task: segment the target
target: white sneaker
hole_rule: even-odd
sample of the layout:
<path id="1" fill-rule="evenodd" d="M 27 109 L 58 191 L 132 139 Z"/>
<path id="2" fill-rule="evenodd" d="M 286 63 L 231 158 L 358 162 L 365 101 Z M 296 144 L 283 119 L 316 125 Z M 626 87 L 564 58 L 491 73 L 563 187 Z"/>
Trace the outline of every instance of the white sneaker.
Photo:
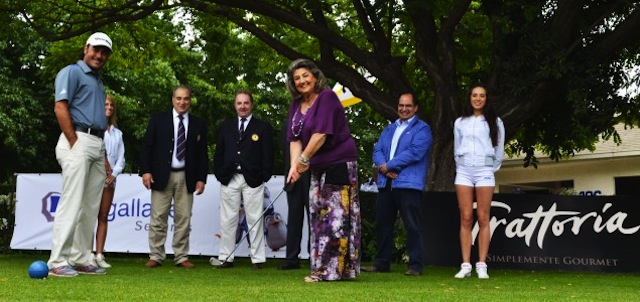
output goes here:
<path id="1" fill-rule="evenodd" d="M 477 274 L 479 279 L 489 279 L 489 276 L 487 272 L 487 266 L 485 262 L 480 262 L 476 263 L 476 272 Z"/>
<path id="2" fill-rule="evenodd" d="M 96 260 L 95 254 L 91 253 L 90 255 L 89 264 L 92 265 L 96 266 L 96 267 L 98 266 Z M 74 264 L 69 263 L 73 266 Z"/>
<path id="3" fill-rule="evenodd" d="M 95 258 L 95 263 L 96 263 L 98 267 L 103 268 L 111 268 L 112 266 L 105 261 L 103 254 L 97 254 Z"/>
<path id="4" fill-rule="evenodd" d="M 467 278 L 471 276 L 472 267 L 470 263 L 462 263 L 460 267 L 461 267 L 460 271 L 453 277 L 460 279 Z"/>

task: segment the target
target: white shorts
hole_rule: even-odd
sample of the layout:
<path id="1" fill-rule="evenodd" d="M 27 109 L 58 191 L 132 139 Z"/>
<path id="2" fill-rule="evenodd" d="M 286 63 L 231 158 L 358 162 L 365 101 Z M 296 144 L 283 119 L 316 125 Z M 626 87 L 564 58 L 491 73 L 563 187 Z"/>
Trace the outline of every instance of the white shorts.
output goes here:
<path id="1" fill-rule="evenodd" d="M 454 184 L 459 185 L 475 187 L 495 187 L 495 178 L 493 170 L 493 167 L 477 167 L 461 166 L 457 166 L 456 171 L 456 175 Z"/>

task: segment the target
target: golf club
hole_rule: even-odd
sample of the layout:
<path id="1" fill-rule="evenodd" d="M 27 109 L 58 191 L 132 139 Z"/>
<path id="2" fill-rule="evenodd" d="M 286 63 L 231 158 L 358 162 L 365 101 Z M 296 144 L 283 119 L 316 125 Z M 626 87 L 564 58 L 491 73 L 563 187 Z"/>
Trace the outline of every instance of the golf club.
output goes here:
<path id="1" fill-rule="evenodd" d="M 285 184 L 285 186 L 271 201 L 261 214 L 258 220 L 253 223 L 246 233 L 236 245 L 224 261 L 220 261 L 215 257 L 211 257 L 209 261 L 211 265 L 216 266 L 222 265 L 228 260 L 230 256 L 234 254 L 234 253 L 240 245 L 249 235 L 252 229 L 259 223 L 263 221 L 263 217 L 272 206 L 275 202 L 282 194 L 283 192 L 288 191 L 292 189 L 293 184 Z"/>

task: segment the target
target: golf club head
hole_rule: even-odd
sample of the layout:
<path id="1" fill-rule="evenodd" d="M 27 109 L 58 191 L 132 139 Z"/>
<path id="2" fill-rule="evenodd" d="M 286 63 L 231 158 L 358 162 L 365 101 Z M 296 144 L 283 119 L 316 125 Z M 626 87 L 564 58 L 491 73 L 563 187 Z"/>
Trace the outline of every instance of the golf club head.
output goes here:
<path id="1" fill-rule="evenodd" d="M 223 263 L 220 261 L 215 257 L 211 257 L 209 260 L 210 264 L 213 266 L 219 266 Z"/>

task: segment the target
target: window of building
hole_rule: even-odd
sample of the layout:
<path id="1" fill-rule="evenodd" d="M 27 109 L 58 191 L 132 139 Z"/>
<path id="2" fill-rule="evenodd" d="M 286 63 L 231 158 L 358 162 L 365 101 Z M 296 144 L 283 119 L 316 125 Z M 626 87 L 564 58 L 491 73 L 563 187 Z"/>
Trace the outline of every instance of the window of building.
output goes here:
<path id="1" fill-rule="evenodd" d="M 615 195 L 640 195 L 640 176 L 633 176 L 629 177 L 614 177 L 615 185 Z"/>
<path id="2" fill-rule="evenodd" d="M 570 193 L 574 191 L 574 184 L 573 180 L 563 180 L 561 181 L 537 182 L 519 183 L 503 184 L 499 186 L 499 193 L 515 193 L 538 194 L 561 194 L 574 195 Z"/>

